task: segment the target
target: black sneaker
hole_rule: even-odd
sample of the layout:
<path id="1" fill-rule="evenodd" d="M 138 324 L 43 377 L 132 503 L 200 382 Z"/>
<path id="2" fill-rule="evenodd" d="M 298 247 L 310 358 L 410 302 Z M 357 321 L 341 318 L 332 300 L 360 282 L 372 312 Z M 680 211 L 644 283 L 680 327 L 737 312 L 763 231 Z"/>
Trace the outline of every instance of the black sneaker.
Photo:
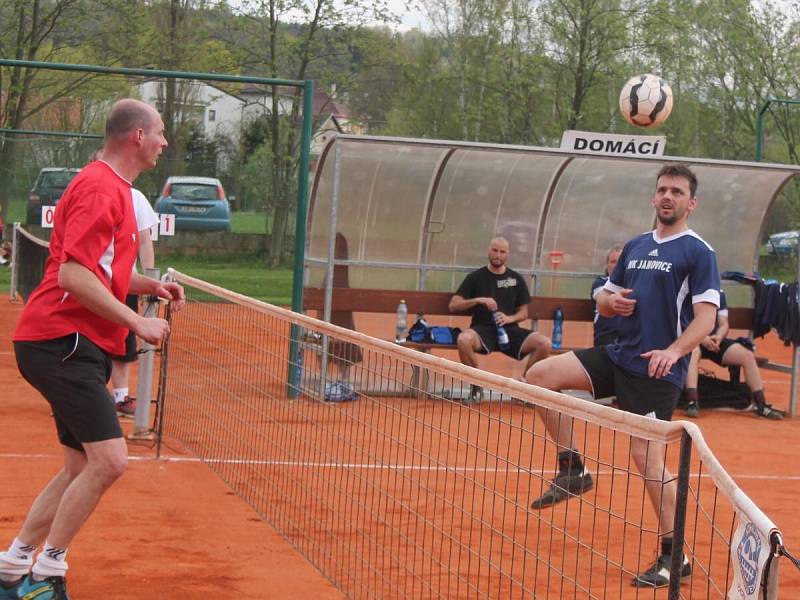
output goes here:
<path id="1" fill-rule="evenodd" d="M 531 508 L 538 509 L 546 508 L 567 499 L 571 496 L 577 496 L 593 488 L 593 480 L 588 472 L 585 468 L 579 472 L 559 472 L 551 485 L 550 489 L 531 504 Z"/>
<path id="2" fill-rule="evenodd" d="M 482 387 L 474 384 L 470 386 L 470 392 L 468 397 L 463 400 L 464 404 L 480 404 L 482 400 L 483 396 L 483 391 Z"/>
<path id="3" fill-rule="evenodd" d="M 785 414 L 783 411 L 774 408 L 770 405 L 765 403 L 765 404 L 756 407 L 755 414 L 762 417 L 773 420 L 782 420 Z"/>
<path id="4" fill-rule="evenodd" d="M 670 570 L 672 558 L 670 554 L 663 554 L 658 557 L 653 565 L 648 569 L 634 578 L 632 582 L 633 586 L 641 588 L 644 587 L 659 588 L 668 586 L 670 581 Z M 692 569 L 688 559 L 684 556 L 680 574 L 681 578 L 689 577 L 692 573 Z"/>
<path id="5" fill-rule="evenodd" d="M 697 418 L 699 415 L 699 407 L 698 403 L 694 402 L 687 403 L 686 411 L 686 415 L 691 418 Z"/>

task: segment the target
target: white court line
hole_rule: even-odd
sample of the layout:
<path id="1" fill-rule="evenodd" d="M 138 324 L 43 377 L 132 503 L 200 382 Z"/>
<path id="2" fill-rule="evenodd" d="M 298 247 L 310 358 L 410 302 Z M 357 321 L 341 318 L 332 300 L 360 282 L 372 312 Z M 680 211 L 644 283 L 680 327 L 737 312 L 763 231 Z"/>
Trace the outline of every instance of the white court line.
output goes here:
<path id="1" fill-rule="evenodd" d="M 452 467 L 409 465 L 357 463 L 315 462 L 293 461 L 277 461 L 238 459 L 209 459 L 203 460 L 197 457 L 164 457 L 160 458 L 141 456 L 129 456 L 129 461 L 144 462 L 204 463 L 215 464 L 229 464 L 302 467 L 307 468 L 335 468 L 379 470 L 427 471 L 446 472 L 450 471 L 463 472 L 490 473 L 546 473 L 555 471 L 531 471 L 519 469 L 503 469 L 487 467 Z M 800 481 L 800 475 L 772 475 L 736 474 L 728 473 L 734 480 L 757 480 Z M 47 454 L 0 453 L 0 459 L 59 459 L 61 455 Z M 602 471 L 597 473 L 598 476 L 625 476 L 625 473 L 617 471 L 612 472 Z M 701 477 L 711 477 L 706 472 Z M 692 473 L 693 478 L 698 474 Z"/>

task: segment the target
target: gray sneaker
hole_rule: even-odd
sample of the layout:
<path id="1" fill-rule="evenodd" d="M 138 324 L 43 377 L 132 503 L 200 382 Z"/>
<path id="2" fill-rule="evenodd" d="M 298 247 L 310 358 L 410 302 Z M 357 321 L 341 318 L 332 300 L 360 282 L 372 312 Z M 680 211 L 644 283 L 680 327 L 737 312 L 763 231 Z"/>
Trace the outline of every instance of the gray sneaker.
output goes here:
<path id="1" fill-rule="evenodd" d="M 470 386 L 470 392 L 468 396 L 463 401 L 464 404 L 471 405 L 475 405 L 480 404 L 483 398 L 483 391 L 482 387 L 474 384 Z"/>

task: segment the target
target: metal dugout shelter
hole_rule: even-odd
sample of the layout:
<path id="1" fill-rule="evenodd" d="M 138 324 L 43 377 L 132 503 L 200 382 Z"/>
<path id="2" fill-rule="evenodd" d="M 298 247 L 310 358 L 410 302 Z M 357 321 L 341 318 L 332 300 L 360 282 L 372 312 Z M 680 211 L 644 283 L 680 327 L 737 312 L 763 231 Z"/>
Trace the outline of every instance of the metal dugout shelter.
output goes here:
<path id="1" fill-rule="evenodd" d="M 688 163 L 698 176 L 698 206 L 690 218 L 690 226 L 717 251 L 720 271 L 756 271 L 765 216 L 789 181 L 800 174 L 799 166 L 677 157 L 627 157 L 583 154 L 559 149 L 416 139 L 341 135 L 330 141 L 319 157 L 311 193 L 307 237 L 305 285 L 323 287 L 335 264 L 348 264 L 350 287 L 404 290 L 454 291 L 466 272 L 486 263 L 486 244 L 495 234 L 508 238 L 511 248 L 510 267 L 531 277 L 533 295 L 588 298 L 589 280 L 603 270 L 607 248 L 655 227 L 655 215 L 650 203 L 658 170 L 667 162 Z M 731 306 L 752 306 L 751 292 L 747 287 L 725 284 Z M 333 260 L 335 233 L 345 236 L 349 252 L 347 260 Z M 793 407 L 798 358 L 796 348 L 793 363 Z"/>

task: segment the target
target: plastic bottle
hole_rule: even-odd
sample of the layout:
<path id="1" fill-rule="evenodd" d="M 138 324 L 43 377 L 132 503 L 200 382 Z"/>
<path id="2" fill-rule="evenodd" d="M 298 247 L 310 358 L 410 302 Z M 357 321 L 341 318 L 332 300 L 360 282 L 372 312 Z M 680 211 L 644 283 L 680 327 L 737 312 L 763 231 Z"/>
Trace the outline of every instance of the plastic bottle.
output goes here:
<path id="1" fill-rule="evenodd" d="M 504 326 L 498 323 L 496 319 L 496 312 L 492 312 L 492 316 L 495 321 L 496 328 L 497 334 L 497 340 L 500 350 L 506 351 L 510 348 L 510 344 L 508 335 L 506 330 Z"/>
<path id="2" fill-rule="evenodd" d="M 297 354 L 296 365 L 294 375 L 294 386 L 297 393 L 301 393 L 302 373 L 302 348 L 299 348 Z"/>
<path id="3" fill-rule="evenodd" d="M 554 312 L 553 320 L 552 341 L 551 339 L 552 348 L 558 349 L 562 347 L 563 329 L 563 312 L 560 306 Z"/>
<path id="4" fill-rule="evenodd" d="M 407 320 L 408 312 L 408 308 L 405 300 L 401 300 L 397 308 L 396 334 L 395 341 L 396 343 L 401 344 L 406 342 L 408 331 Z"/>

